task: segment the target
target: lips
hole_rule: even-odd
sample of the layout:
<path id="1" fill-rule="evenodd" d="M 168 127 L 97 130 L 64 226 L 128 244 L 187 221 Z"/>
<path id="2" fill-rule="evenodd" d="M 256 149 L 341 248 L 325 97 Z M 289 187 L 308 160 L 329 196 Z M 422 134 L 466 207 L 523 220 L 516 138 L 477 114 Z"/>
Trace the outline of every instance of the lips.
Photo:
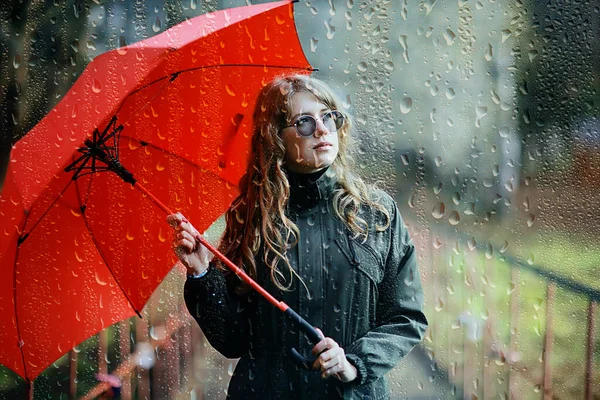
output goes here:
<path id="1" fill-rule="evenodd" d="M 331 143 L 327 142 L 321 142 L 314 146 L 313 149 L 317 149 L 325 147 L 331 147 L 332 145 Z"/>

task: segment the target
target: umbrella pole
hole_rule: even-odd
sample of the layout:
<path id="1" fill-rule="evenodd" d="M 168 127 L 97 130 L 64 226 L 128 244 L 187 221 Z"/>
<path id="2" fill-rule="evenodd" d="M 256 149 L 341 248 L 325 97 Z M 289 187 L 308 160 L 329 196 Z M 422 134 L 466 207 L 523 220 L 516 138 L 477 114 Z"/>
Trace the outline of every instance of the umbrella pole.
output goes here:
<path id="1" fill-rule="evenodd" d="M 240 268 L 238 267 L 224 255 L 202 237 L 199 235 L 195 238 L 204 246 L 216 256 L 230 269 L 238 276 L 258 292 L 272 304 L 283 312 L 285 312 L 290 308 L 283 302 L 279 301 L 258 284 Z M 136 180 L 133 186 L 145 194 L 162 210 L 168 215 L 175 213 L 172 211 L 142 185 L 138 182 Z"/>

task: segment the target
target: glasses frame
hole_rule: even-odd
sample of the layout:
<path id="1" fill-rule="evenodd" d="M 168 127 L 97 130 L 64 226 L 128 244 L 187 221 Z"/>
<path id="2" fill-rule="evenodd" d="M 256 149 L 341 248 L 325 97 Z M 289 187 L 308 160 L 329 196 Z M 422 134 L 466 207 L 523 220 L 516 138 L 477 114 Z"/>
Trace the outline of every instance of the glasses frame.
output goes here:
<path id="1" fill-rule="evenodd" d="M 331 133 L 336 132 L 343 127 L 345 121 L 345 117 L 343 113 L 338 110 L 331 110 L 323 114 L 323 116 L 315 118 L 313 115 L 307 114 L 301 116 L 296 120 L 294 124 L 282 127 L 281 130 L 291 127 L 294 127 L 298 135 L 306 138 L 310 137 L 314 135 L 317 129 L 317 120 L 320 120 L 328 131 Z M 314 122 L 314 129 L 309 135 L 305 135 L 300 132 L 298 128 L 298 122 L 304 118 L 311 118 Z M 324 123 L 323 118 L 328 114 L 335 114 L 340 116 L 336 118 L 336 122 L 339 119 L 341 122 L 338 128 L 336 123 L 336 129 L 332 131 L 327 128 Z"/>

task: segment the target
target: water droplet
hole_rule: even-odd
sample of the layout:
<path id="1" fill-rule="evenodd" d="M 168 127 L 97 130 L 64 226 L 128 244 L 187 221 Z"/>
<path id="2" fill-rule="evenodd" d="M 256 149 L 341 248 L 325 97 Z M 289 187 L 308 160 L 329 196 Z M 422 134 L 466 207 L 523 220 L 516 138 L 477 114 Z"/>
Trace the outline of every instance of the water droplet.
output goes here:
<path id="1" fill-rule="evenodd" d="M 527 262 L 529 265 L 533 265 L 535 261 L 534 253 L 532 253 L 528 256 L 527 261 Z"/>
<path id="2" fill-rule="evenodd" d="M 445 92 L 446 98 L 450 100 L 452 100 L 456 95 L 455 90 L 452 88 L 447 88 Z"/>
<path id="3" fill-rule="evenodd" d="M 454 286 L 452 284 L 448 284 L 446 288 L 449 294 L 452 295 L 456 292 Z"/>
<path id="4" fill-rule="evenodd" d="M 92 84 L 92 91 L 95 93 L 100 93 L 102 90 L 102 84 L 95 78 L 94 77 Z"/>
<path id="5" fill-rule="evenodd" d="M 501 36 L 502 34 L 501 39 L 502 43 L 503 43 L 512 35 L 512 31 L 508 29 L 504 29 L 503 31 L 502 29 Z"/>
<path id="6" fill-rule="evenodd" d="M 101 286 L 103 286 L 107 285 L 107 282 L 101 280 L 100 277 L 99 277 L 97 272 L 95 272 L 95 279 L 97 283 Z"/>
<path id="7" fill-rule="evenodd" d="M 447 45 L 450 46 L 453 44 L 456 38 L 456 34 L 450 29 L 446 29 L 446 30 L 443 34 L 443 36 L 445 40 Z"/>
<path id="8" fill-rule="evenodd" d="M 427 0 L 423 2 L 426 12 L 426 15 L 429 15 L 435 5 L 437 1 L 438 0 Z"/>
<path id="9" fill-rule="evenodd" d="M 394 70 L 394 66 L 393 62 L 389 61 L 388 61 L 384 63 L 384 68 L 389 71 L 393 71 Z"/>
<path id="10" fill-rule="evenodd" d="M 538 53 L 538 51 L 534 49 L 535 50 L 532 50 L 528 51 L 528 57 L 530 61 L 532 61 L 537 57 Z"/>
<path id="11" fill-rule="evenodd" d="M 157 16 L 152 26 L 152 30 L 155 32 L 159 32 L 161 30 L 161 26 L 162 26 L 161 22 L 158 16 Z"/>
<path id="12" fill-rule="evenodd" d="M 362 72 L 368 71 L 367 70 L 367 66 L 366 62 L 362 61 L 357 64 L 357 69 Z"/>
<path id="13" fill-rule="evenodd" d="M 411 286 L 414 281 L 414 269 L 410 269 L 408 275 L 405 277 L 404 282 L 406 286 Z"/>
<path id="14" fill-rule="evenodd" d="M 400 110 L 402 114 L 407 114 L 411 111 L 413 103 L 413 102 L 412 98 L 408 97 L 404 97 L 400 102 Z"/>
<path id="15" fill-rule="evenodd" d="M 499 351 L 497 356 L 495 360 L 496 365 L 501 366 L 502 366 L 505 364 L 506 360 L 504 353 L 501 351 Z"/>
<path id="16" fill-rule="evenodd" d="M 442 300 L 438 297 L 435 304 L 434 308 L 436 312 L 439 312 L 443 310 L 444 304 Z"/>
<path id="17" fill-rule="evenodd" d="M 527 226 L 530 227 L 532 226 L 536 217 L 534 214 L 529 214 L 527 221 Z"/>
<path id="18" fill-rule="evenodd" d="M 445 212 L 445 204 L 442 202 L 438 202 L 434 207 L 432 211 L 432 216 L 436 219 L 440 219 L 444 216 Z"/>
<path id="19" fill-rule="evenodd" d="M 415 203 L 416 193 L 414 193 L 409 197 L 408 202 L 408 204 L 410 208 L 415 208 Z"/>
<path id="20" fill-rule="evenodd" d="M 467 202 L 466 205 L 464 212 L 465 215 L 474 215 L 475 213 L 474 208 L 475 210 L 475 206 L 474 202 Z"/>
<path id="21" fill-rule="evenodd" d="M 485 106 L 479 106 L 477 107 L 476 108 L 476 117 L 475 126 L 480 128 L 481 124 L 480 122 L 483 117 L 487 115 L 488 108 Z"/>
<path id="22" fill-rule="evenodd" d="M 225 86 L 226 91 L 230 96 L 235 97 L 236 95 L 233 89 L 234 88 L 231 88 L 227 83 Z"/>
<path id="23" fill-rule="evenodd" d="M 449 216 L 449 221 L 450 225 L 458 225 L 460 221 L 460 216 L 458 212 L 456 211 L 452 211 Z"/>
<path id="24" fill-rule="evenodd" d="M 341 306 L 337 303 L 336 303 L 333 308 L 334 312 L 337 313 L 341 311 Z"/>
<path id="25" fill-rule="evenodd" d="M 459 192 L 454 192 L 452 196 L 452 200 L 455 205 L 459 205 L 460 201 L 461 201 L 461 197 Z"/>
<path id="26" fill-rule="evenodd" d="M 16 54 L 13 59 L 13 66 L 16 70 L 17 69 L 20 67 L 21 63 L 21 56 L 18 54 Z"/>
<path id="27" fill-rule="evenodd" d="M 488 319 L 490 314 L 488 309 L 487 308 L 483 310 L 480 315 L 481 315 L 482 320 L 486 320 Z"/>
<path id="28" fill-rule="evenodd" d="M 327 29 L 327 33 L 326 35 L 327 39 L 331 40 L 334 37 L 336 29 L 331 23 L 332 19 L 330 18 L 326 21 L 324 21 L 324 23 Z"/>
<path id="29" fill-rule="evenodd" d="M 470 251 L 474 251 L 476 249 L 477 245 L 476 241 L 474 237 L 470 237 L 467 241 L 467 245 Z"/>
<path id="30" fill-rule="evenodd" d="M 311 38 L 310 41 L 310 48 L 311 52 L 316 52 L 317 47 L 318 43 L 318 39 L 314 38 Z"/>
<path id="31" fill-rule="evenodd" d="M 500 137 L 505 138 L 507 138 L 509 135 L 510 130 L 509 127 L 503 126 L 504 127 L 500 127 L 499 132 Z"/>
<path id="32" fill-rule="evenodd" d="M 405 63 L 409 64 L 409 56 L 408 51 L 407 36 L 405 35 L 400 35 L 399 38 L 399 42 L 401 45 L 403 49 L 403 56 Z"/>
<path id="33" fill-rule="evenodd" d="M 486 47 L 484 56 L 486 61 L 491 61 L 491 60 L 493 56 L 493 50 L 492 45 L 488 43 L 487 47 Z"/>
<path id="34" fill-rule="evenodd" d="M 491 259 L 493 256 L 494 250 L 492 244 L 488 242 L 487 246 L 486 247 L 485 255 L 487 259 Z"/>

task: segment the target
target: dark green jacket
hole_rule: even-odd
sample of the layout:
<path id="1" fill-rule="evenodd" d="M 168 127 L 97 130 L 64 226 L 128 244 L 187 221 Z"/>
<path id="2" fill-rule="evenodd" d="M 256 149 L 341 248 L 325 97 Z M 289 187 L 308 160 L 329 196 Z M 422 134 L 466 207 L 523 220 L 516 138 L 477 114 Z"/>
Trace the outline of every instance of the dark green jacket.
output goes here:
<path id="1" fill-rule="evenodd" d="M 205 277 L 187 279 L 185 286 L 185 300 L 191 314 L 199 324 L 211 345 L 226 357 L 240 358 L 229 386 L 228 399 L 364 399 L 375 400 L 389 398 L 385 374 L 397 365 L 423 337 L 428 322 L 422 311 L 423 295 L 415 250 L 393 199 L 384 192 L 376 193 L 390 215 L 390 227 L 382 232 L 376 232 L 375 225 L 384 223 L 383 214 L 366 209 L 360 215 L 370 226 L 368 238 L 365 243 L 353 238 L 340 220 L 334 217 L 331 208 L 331 195 L 337 184 L 330 171 L 307 185 L 293 184 L 288 212 L 300 229 L 299 244 L 288 251 L 290 263 L 307 284 L 308 292 L 296 278 L 291 291 L 280 292 L 271 282 L 265 264 L 258 264 L 259 271 L 258 282 L 275 297 L 283 301 L 343 348 L 348 359 L 358 369 L 358 379 L 349 383 L 342 383 L 333 377 L 323 381 L 319 372 L 303 370 L 294 364 L 287 352 L 294 346 L 301 354 L 309 356 L 312 345 L 276 308 L 253 291 L 245 296 L 235 296 L 234 287 L 241 281 L 233 274 L 226 275 L 211 266 Z"/>

